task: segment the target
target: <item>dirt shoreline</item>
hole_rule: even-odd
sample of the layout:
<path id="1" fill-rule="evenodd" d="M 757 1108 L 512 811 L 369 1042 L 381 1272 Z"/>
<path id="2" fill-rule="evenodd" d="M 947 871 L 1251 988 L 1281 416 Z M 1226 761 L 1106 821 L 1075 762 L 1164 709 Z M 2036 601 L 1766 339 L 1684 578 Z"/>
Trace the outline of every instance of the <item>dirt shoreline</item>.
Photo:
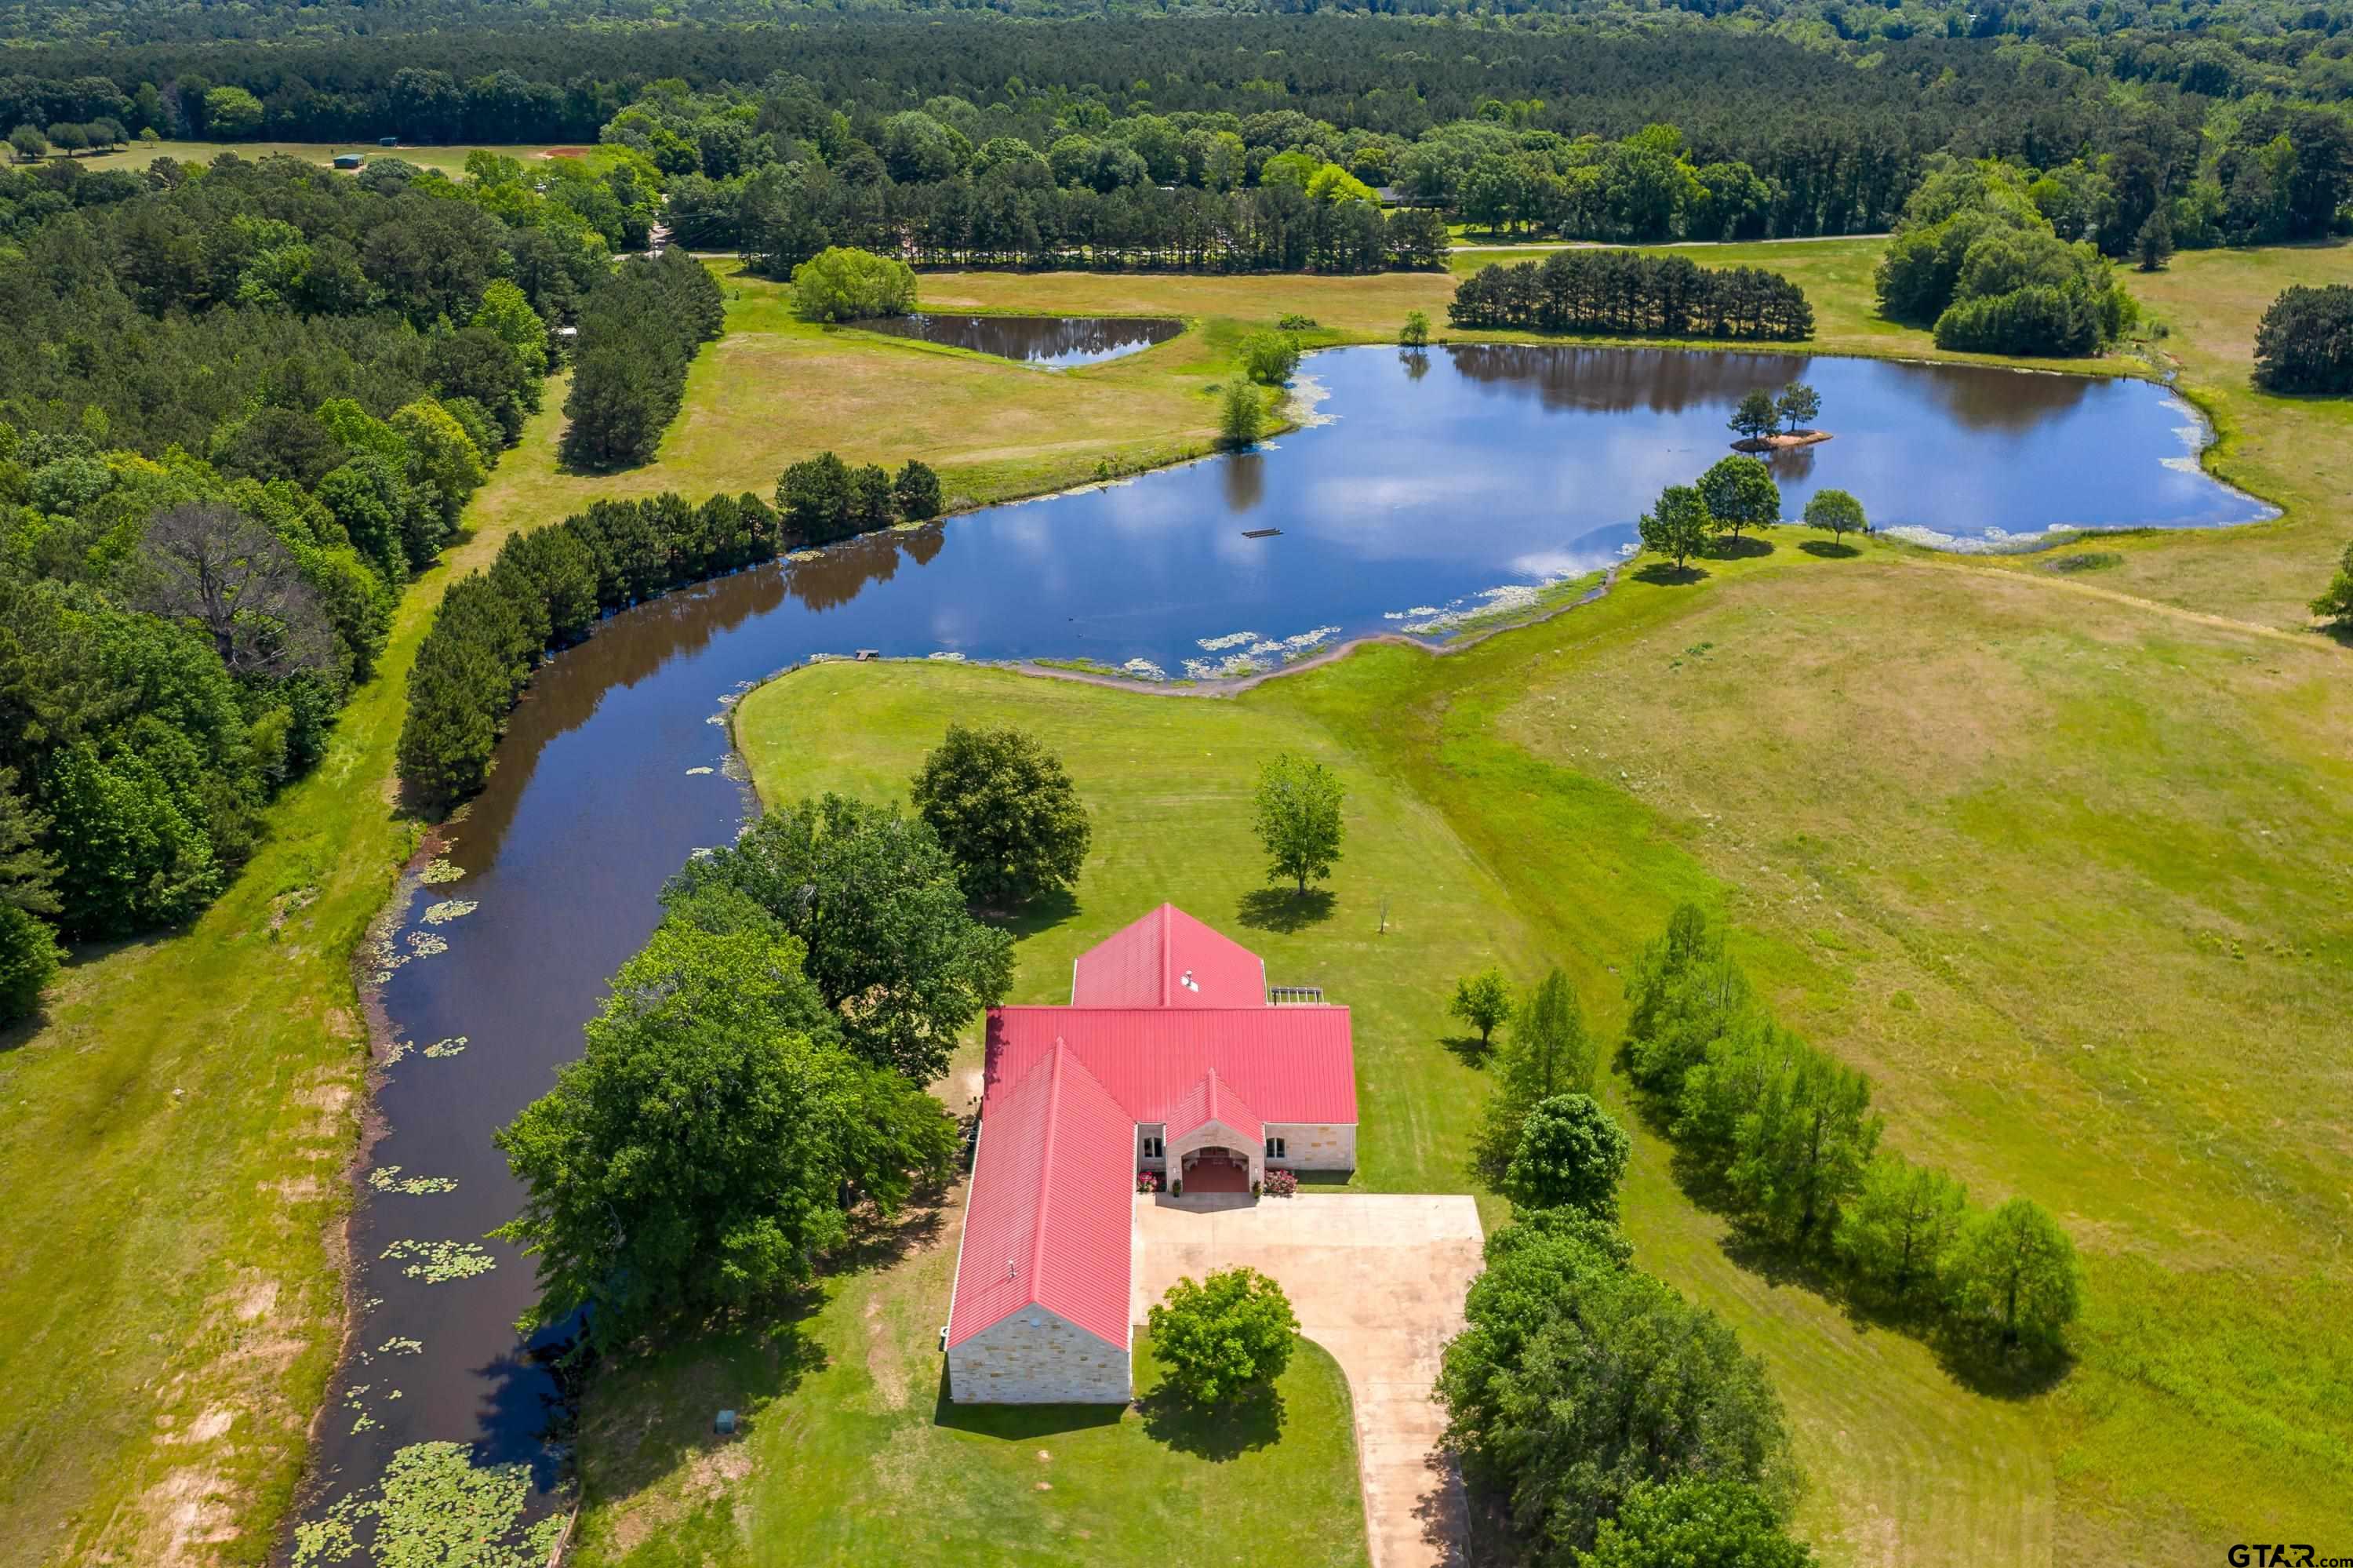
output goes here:
<path id="1" fill-rule="evenodd" d="M 1832 440 L 1833 432 L 1810 429 L 1797 432 L 1776 433 L 1761 438 L 1747 438 L 1730 443 L 1734 450 L 1753 454 L 1794 450 Z"/>

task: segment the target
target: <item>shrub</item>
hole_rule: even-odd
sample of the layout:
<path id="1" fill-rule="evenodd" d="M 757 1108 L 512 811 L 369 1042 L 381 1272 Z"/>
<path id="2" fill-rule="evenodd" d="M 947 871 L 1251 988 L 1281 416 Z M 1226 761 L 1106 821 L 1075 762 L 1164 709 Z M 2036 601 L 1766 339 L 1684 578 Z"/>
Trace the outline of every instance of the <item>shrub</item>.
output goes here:
<path id="1" fill-rule="evenodd" d="M 10 1023 L 30 1013 L 37 1004 L 42 991 L 58 967 L 60 954 L 47 924 L 15 906 L 0 902 L 0 1025 Z"/>
<path id="2" fill-rule="evenodd" d="M 1265 1172 L 1262 1185 L 1265 1195 L 1288 1198 L 1295 1195 L 1298 1186 L 1298 1179 L 1295 1172 L 1286 1169 L 1270 1168 Z"/>
<path id="3" fill-rule="evenodd" d="M 1809 1568 L 1816 1562 L 1810 1548 L 1788 1537 L 1773 1503 L 1755 1488 L 1736 1480 L 1694 1477 L 1659 1485 L 1645 1483 L 1630 1489 L 1615 1519 L 1601 1522 L 1592 1552 L 1578 1559 L 1579 1568 Z"/>
<path id="4" fill-rule="evenodd" d="M 2353 545 L 2348 546 L 2335 577 L 2311 605 L 2313 614 L 2330 623 L 2341 626 L 2353 626 Z"/>
<path id="5" fill-rule="evenodd" d="M 1244 336 L 1240 346 L 1240 360 L 1250 380 L 1267 386 L 1282 386 L 1289 381 L 1299 365 L 1301 351 L 1296 339 L 1283 332 L 1258 331 Z"/>
<path id="6" fill-rule="evenodd" d="M 1287 332 L 1311 331 L 1317 329 L 1318 323 L 1314 318 L 1296 313 L 1289 313 L 1280 317 L 1276 325 L 1282 330 Z"/>
<path id="7" fill-rule="evenodd" d="M 917 282 L 911 268 L 904 262 L 853 248 L 831 247 L 794 269 L 792 279 L 796 313 L 804 321 L 825 323 L 846 322 L 906 313 L 914 307 Z"/>
<path id="8" fill-rule="evenodd" d="M 1204 1405 L 1229 1404 L 1271 1383 L 1286 1368 L 1295 1344 L 1299 1324 L 1284 1293 L 1275 1281 L 1247 1266 L 1209 1273 L 1201 1282 L 1181 1277 L 1147 1313 L 1155 1352 L 1166 1367 L 1166 1382 L 1190 1403 Z"/>

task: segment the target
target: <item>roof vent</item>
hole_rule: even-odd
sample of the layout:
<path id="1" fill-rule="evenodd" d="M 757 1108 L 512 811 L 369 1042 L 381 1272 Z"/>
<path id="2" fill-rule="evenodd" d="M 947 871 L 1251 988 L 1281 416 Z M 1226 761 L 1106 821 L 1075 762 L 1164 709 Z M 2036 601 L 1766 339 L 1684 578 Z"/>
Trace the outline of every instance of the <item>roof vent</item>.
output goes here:
<path id="1" fill-rule="evenodd" d="M 1012 1258 L 1008 1257 L 1007 1277 L 1009 1280 L 1017 1277 L 1018 1272 L 1015 1262 Z"/>
<path id="2" fill-rule="evenodd" d="M 1200 990 L 1198 983 L 1194 978 L 1193 971 L 1188 969 L 1181 976 L 1178 983 L 1185 989 L 1198 993 Z"/>

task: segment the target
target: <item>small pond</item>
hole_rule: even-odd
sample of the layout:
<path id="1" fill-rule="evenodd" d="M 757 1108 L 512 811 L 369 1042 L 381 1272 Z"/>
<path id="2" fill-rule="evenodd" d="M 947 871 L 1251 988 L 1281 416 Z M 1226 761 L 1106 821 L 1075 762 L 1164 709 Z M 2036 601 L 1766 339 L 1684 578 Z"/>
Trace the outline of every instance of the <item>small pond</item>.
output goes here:
<path id="1" fill-rule="evenodd" d="M 573 1056 L 607 978 L 649 935 L 659 886 L 698 848 L 729 842 L 746 806 L 728 753 L 724 704 L 758 679 L 814 654 L 872 647 L 890 656 L 1079 657 L 1175 677 L 1261 664 L 1374 630 L 1440 635 L 1479 609 L 1524 602 L 1543 582 L 1622 560 L 1640 509 L 1725 453 L 1727 415 L 1743 392 L 1802 377 L 1820 389 L 1830 441 L 1776 460 L 1790 516 L 1822 485 L 1853 491 L 1880 526 L 1979 547 L 2013 545 L 2062 526 L 2209 526 L 2254 519 L 2266 509 L 2198 471 L 2199 421 L 2177 397 L 2151 384 L 1802 355 L 1466 345 L 1421 354 L 1363 347 L 1311 355 L 1317 422 L 1250 455 L 1218 458 L 1114 485 L 874 535 L 714 582 L 617 615 L 541 673 L 503 737 L 489 788 L 450 831 L 457 880 L 417 890 L 394 934 L 383 1002 L 403 1053 L 375 1101 L 385 1124 L 353 1230 L 362 1318 L 322 1425 L 322 1508 L 370 1492 L 397 1449 L 432 1440 L 469 1443 L 478 1461 L 527 1466 L 533 1508 L 544 1512 L 561 1465 L 547 1439 L 557 1388 L 511 1328 L 533 1295 L 530 1261 L 484 1234 L 515 1213 L 518 1194 L 490 1139 Z M 1788 551 L 1810 535 L 1784 527 L 1769 546 Z"/>
<path id="2" fill-rule="evenodd" d="M 859 323 L 863 329 L 958 347 L 1050 368 L 1067 368 L 1124 356 L 1169 340 L 1183 331 L 1183 322 L 1168 318 L 1077 317 L 921 313 Z"/>

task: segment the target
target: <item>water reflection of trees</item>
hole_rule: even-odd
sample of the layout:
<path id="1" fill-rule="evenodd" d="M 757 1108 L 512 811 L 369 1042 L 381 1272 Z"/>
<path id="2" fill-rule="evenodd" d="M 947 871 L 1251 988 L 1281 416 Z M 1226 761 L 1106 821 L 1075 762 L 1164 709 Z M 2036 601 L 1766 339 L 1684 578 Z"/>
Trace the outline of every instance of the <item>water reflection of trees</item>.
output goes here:
<path id="1" fill-rule="evenodd" d="M 935 522 L 916 529 L 879 531 L 842 541 L 806 557 L 786 562 L 784 567 L 786 591 L 811 610 L 828 611 L 851 602 L 871 585 L 890 581 L 896 574 L 903 553 L 921 567 L 935 556 L 944 544 L 942 525 Z"/>
<path id="2" fill-rule="evenodd" d="M 1224 498 L 1230 513 L 1237 514 L 1246 513 L 1257 506 L 1263 498 L 1265 483 L 1265 459 L 1262 453 L 1251 451 L 1229 454 L 1222 465 L 1220 476 Z"/>
<path id="3" fill-rule="evenodd" d="M 1697 405 L 1733 402 L 1748 391 L 1801 378 L 1810 360 L 1806 355 L 1515 344 L 1450 344 L 1445 347 L 1458 372 L 1474 383 L 1533 390 L 1546 408 L 1622 413 L 1639 408 L 1669 415 Z"/>
<path id="4" fill-rule="evenodd" d="M 2022 372 L 1972 366 L 1915 366 L 1926 375 L 1936 401 L 1960 424 L 1968 429 L 2010 433 L 2025 430 L 2045 418 L 2074 408 L 2095 385 L 2093 377 L 2071 375 Z"/>
<path id="5" fill-rule="evenodd" d="M 1459 373 L 1474 383 L 1534 392 L 1547 408 L 1622 413 L 1639 408 L 1671 415 L 1696 406 L 1729 405 L 1749 391 L 1806 377 L 1809 356 L 1693 350 L 1588 348 L 1538 344 L 1448 344 L 1445 348 Z M 1933 402 L 1966 430 L 2015 433 L 2077 406 L 2095 384 L 2091 377 L 2022 372 L 1981 366 L 1912 364 L 1892 372 L 1925 387 Z M 1834 429 L 1838 424 L 1835 408 L 1823 421 Z M 1803 475 L 1775 464 L 1785 479 Z"/>
<path id="6" fill-rule="evenodd" d="M 1178 334 L 1183 323 L 1168 318 L 1107 318 L 1030 316 L 987 316 L 919 313 L 870 323 L 872 330 L 1018 360 L 1044 361 L 1102 357 L 1150 346 Z"/>

